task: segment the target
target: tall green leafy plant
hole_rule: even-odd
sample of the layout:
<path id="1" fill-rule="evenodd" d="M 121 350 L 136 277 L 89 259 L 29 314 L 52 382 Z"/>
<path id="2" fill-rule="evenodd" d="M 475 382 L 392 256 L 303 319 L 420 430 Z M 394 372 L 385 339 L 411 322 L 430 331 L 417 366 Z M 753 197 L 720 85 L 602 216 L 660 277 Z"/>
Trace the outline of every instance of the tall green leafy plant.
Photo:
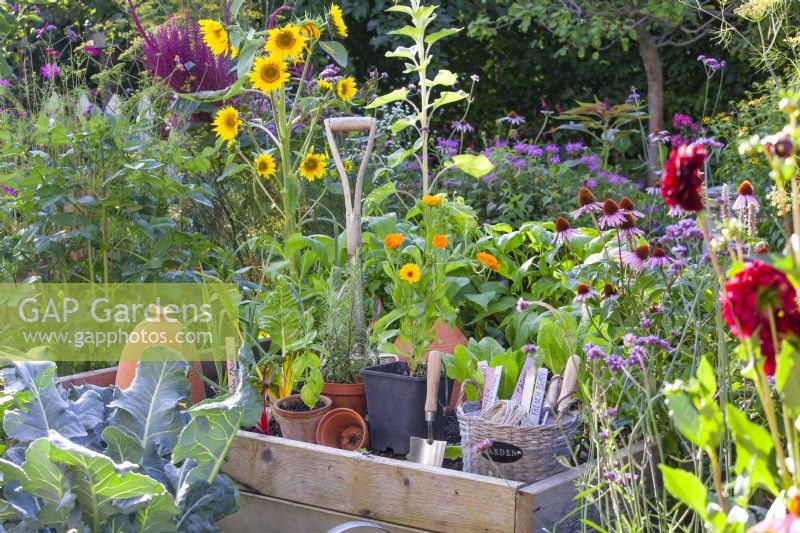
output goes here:
<path id="1" fill-rule="evenodd" d="M 396 135 L 410 127 L 419 135 L 410 148 L 401 148 L 390 154 L 388 159 L 391 167 L 396 167 L 412 155 L 419 163 L 422 174 L 422 195 L 428 195 L 432 184 L 436 179 L 430 180 L 430 163 L 429 159 L 431 122 L 435 113 L 445 106 L 468 99 L 469 94 L 462 90 L 441 90 L 436 98 L 437 88 L 452 88 L 458 82 L 458 75 L 448 70 L 440 69 L 432 79 L 428 70 L 434 58 L 431 51 L 434 44 L 444 38 L 458 33 L 460 28 L 448 28 L 425 34 L 436 17 L 437 6 L 423 6 L 419 0 L 409 0 L 408 5 L 394 5 L 386 11 L 403 13 L 409 17 L 410 24 L 389 33 L 411 39 L 411 46 L 399 46 L 385 55 L 403 61 L 405 65 L 404 73 L 415 75 L 417 79 L 417 102 L 409 88 L 400 88 L 374 99 L 365 109 L 374 109 L 394 102 L 406 102 L 415 113 L 397 120 L 389 128 Z M 460 154 L 445 161 L 440 174 L 454 165 L 471 176 L 479 178 L 491 172 L 493 165 L 484 155 Z"/>

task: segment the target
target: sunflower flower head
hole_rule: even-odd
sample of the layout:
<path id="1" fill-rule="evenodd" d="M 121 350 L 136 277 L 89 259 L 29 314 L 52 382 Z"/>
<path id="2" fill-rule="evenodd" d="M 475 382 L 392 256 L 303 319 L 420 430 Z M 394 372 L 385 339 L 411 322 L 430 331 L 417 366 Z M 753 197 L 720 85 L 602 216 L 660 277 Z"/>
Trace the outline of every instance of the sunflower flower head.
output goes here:
<path id="1" fill-rule="evenodd" d="M 216 135 L 221 139 L 232 143 L 238 134 L 238 129 L 242 122 L 236 109 L 230 105 L 219 110 L 216 115 L 213 125 Z"/>
<path id="2" fill-rule="evenodd" d="M 421 277 L 421 272 L 419 266 L 413 263 L 405 263 L 401 268 L 399 274 L 401 279 L 409 283 L 415 283 L 419 281 Z"/>
<path id="3" fill-rule="evenodd" d="M 333 26 L 334 33 L 338 36 L 344 38 L 348 37 L 348 29 L 344 21 L 343 14 L 342 10 L 340 6 L 336 4 L 331 4 L 330 11 L 331 22 Z"/>
<path id="4" fill-rule="evenodd" d="M 273 58 L 282 60 L 288 57 L 299 58 L 307 44 L 308 38 L 301 34 L 301 28 L 288 24 L 280 28 L 276 28 L 268 30 L 268 37 L 265 45 L 265 49 Z"/>
<path id="5" fill-rule="evenodd" d="M 262 177 L 268 178 L 275 174 L 276 170 L 276 164 L 274 159 L 269 153 L 262 153 L 255 159 L 254 164 L 257 174 Z"/>
<path id="6" fill-rule="evenodd" d="M 347 77 L 340 80 L 336 83 L 336 90 L 338 97 L 344 101 L 348 101 L 354 97 L 357 91 L 357 86 L 355 80 L 351 77 Z"/>
<path id="7" fill-rule="evenodd" d="M 438 249 L 442 249 L 446 248 L 448 244 L 448 240 L 446 235 L 442 234 L 438 234 L 433 237 L 432 242 L 433 246 Z"/>
<path id="8" fill-rule="evenodd" d="M 442 198 L 438 196 L 424 195 L 421 200 L 428 206 L 431 207 L 435 207 L 440 206 L 442 202 Z"/>
<path id="9" fill-rule="evenodd" d="M 319 27 L 316 23 L 312 21 L 304 22 L 300 27 L 300 33 L 305 36 L 314 41 L 318 41 L 321 37 L 321 33 Z"/>
<path id="10" fill-rule="evenodd" d="M 203 42 L 206 44 L 213 54 L 217 55 L 226 54 L 229 50 L 229 42 L 227 30 L 221 23 L 213 20 L 204 19 L 198 21 Z"/>
<path id="11" fill-rule="evenodd" d="M 391 233 L 386 236 L 383 241 L 386 246 L 390 249 L 396 249 L 403 243 L 405 239 L 403 233 Z"/>
<path id="12" fill-rule="evenodd" d="M 328 91 L 332 89 L 334 85 L 330 82 L 321 78 L 317 80 L 317 82 L 318 86 L 324 91 Z"/>
<path id="13" fill-rule="evenodd" d="M 350 160 L 347 160 L 343 161 L 343 167 L 346 172 L 349 173 L 353 171 L 353 164 Z"/>
<path id="14" fill-rule="evenodd" d="M 265 93 L 269 93 L 280 89 L 289 79 L 288 67 L 286 62 L 276 59 L 271 56 L 257 58 L 254 62 L 252 70 L 249 75 L 251 81 L 254 87 Z"/>
<path id="15" fill-rule="evenodd" d="M 327 156 L 323 153 L 314 153 L 313 151 L 308 153 L 301 163 L 299 171 L 300 175 L 309 181 L 314 181 L 323 177 L 327 168 Z"/>

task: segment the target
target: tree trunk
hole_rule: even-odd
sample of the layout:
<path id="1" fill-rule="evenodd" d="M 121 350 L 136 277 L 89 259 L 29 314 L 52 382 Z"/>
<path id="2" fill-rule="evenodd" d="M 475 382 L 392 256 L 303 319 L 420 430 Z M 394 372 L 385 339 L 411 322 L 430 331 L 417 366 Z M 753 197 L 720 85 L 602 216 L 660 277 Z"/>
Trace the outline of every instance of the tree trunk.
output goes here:
<path id="1" fill-rule="evenodd" d="M 636 29 L 640 56 L 642 60 L 647 80 L 647 100 L 649 120 L 649 132 L 653 133 L 663 129 L 664 101 L 663 70 L 658 48 L 649 33 L 646 24 L 640 24 Z M 658 170 L 658 146 L 652 142 L 648 142 L 648 160 L 652 175 Z"/>

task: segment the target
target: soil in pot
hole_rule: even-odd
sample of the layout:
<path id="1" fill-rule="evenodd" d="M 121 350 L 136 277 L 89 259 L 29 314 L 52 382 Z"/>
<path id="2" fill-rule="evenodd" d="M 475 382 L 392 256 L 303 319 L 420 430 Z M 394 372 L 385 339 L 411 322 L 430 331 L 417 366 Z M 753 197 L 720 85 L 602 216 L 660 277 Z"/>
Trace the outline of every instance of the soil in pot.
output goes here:
<path id="1" fill-rule="evenodd" d="M 344 408 L 351 409 L 363 417 L 367 417 L 367 407 L 366 392 L 364 383 L 332 383 L 326 382 L 323 387 L 322 394 L 330 397 L 333 403 L 333 409 Z"/>
<path id="2" fill-rule="evenodd" d="M 424 417 L 424 407 L 426 392 L 426 375 L 410 376 L 406 362 L 392 362 L 362 369 L 366 388 L 368 409 L 368 422 L 371 446 L 380 451 L 391 450 L 395 453 L 404 455 L 409 452 L 410 436 L 427 437 L 427 427 Z M 444 433 L 444 409 L 447 405 L 453 382 L 444 378 L 440 380 L 437 401 L 439 408 L 433 426 L 435 440 L 441 440 Z"/>
<path id="3" fill-rule="evenodd" d="M 273 405 L 271 413 L 280 426 L 282 435 L 287 438 L 316 444 L 316 429 L 320 419 L 332 408 L 332 400 L 326 396 L 321 396 L 313 409 L 309 409 L 302 400 L 300 394 L 294 394 L 280 400 Z"/>

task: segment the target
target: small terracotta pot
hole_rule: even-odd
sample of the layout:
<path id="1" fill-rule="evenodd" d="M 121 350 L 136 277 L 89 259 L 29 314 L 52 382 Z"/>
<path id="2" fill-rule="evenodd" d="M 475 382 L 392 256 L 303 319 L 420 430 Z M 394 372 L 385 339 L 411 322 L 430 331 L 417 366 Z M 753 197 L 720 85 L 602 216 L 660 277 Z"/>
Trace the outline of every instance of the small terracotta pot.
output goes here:
<path id="1" fill-rule="evenodd" d="M 332 407 L 332 402 L 329 397 L 322 395 L 318 398 L 324 403 L 322 407 L 312 410 L 294 411 L 285 409 L 286 406 L 295 405 L 304 405 L 300 394 L 293 394 L 282 399 L 273 404 L 271 413 L 279 424 L 283 437 L 293 440 L 316 443 L 316 430 L 320 420 Z"/>
<path id="2" fill-rule="evenodd" d="M 316 430 L 316 437 L 318 444 L 350 451 L 365 447 L 368 439 L 368 431 L 366 423 L 362 417 L 355 410 L 344 408 L 338 408 L 330 411 L 322 417 Z"/>
<path id="3" fill-rule="evenodd" d="M 344 408 L 351 409 L 366 418 L 367 412 L 366 393 L 364 383 L 332 383 L 326 382 L 321 393 L 331 398 L 333 409 Z"/>

